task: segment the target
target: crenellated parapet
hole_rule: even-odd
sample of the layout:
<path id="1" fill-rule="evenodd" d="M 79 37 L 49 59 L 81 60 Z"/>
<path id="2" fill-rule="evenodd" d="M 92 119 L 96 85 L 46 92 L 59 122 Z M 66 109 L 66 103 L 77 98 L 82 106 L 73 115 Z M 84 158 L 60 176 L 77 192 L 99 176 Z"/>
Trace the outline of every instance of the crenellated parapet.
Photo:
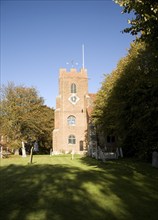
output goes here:
<path id="1" fill-rule="evenodd" d="M 70 71 L 66 71 L 68 70 L 65 68 L 61 68 L 59 71 L 59 78 L 66 78 L 73 77 L 77 78 L 75 77 L 80 78 L 85 78 L 89 77 L 87 75 L 87 69 L 83 69 L 83 68 L 79 71 L 75 68 L 71 68 Z"/>

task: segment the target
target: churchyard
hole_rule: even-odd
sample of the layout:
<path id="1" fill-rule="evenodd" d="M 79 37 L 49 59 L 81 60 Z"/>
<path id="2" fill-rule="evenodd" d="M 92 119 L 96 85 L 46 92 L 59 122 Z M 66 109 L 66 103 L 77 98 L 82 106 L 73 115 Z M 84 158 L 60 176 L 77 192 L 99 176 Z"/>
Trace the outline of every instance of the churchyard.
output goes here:
<path id="1" fill-rule="evenodd" d="M 6 220 L 82 220 L 134 220 L 158 220 L 158 170 L 149 164 L 134 160 L 124 159 L 120 159 L 106 162 L 98 161 L 92 158 L 75 155 L 73 159 L 71 155 L 52 156 L 46 155 L 34 155 L 32 164 L 29 163 L 29 156 L 24 157 L 14 155 L 0 160 L 0 207 L 1 219 Z"/>

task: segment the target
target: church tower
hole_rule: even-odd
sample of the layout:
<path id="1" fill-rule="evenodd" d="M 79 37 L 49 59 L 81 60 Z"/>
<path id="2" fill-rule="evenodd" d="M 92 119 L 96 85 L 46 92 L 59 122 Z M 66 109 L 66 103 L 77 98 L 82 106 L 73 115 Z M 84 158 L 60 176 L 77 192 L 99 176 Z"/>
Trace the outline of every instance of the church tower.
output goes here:
<path id="1" fill-rule="evenodd" d="M 85 148 L 85 137 L 87 129 L 88 118 L 87 113 L 87 107 L 89 98 L 88 91 L 88 80 L 87 71 L 84 67 L 78 72 L 75 68 L 71 68 L 69 72 L 66 71 L 66 69 L 60 69 L 59 74 L 59 94 L 56 99 L 55 120 L 55 127 L 53 133 L 53 153 L 68 153 L 72 151 L 76 153 L 81 153 Z"/>

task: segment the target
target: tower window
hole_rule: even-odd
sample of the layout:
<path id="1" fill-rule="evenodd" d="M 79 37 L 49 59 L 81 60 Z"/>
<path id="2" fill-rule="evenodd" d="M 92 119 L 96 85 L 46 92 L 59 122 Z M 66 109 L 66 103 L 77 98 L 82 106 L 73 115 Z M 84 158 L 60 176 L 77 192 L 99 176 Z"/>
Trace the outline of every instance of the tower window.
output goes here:
<path id="1" fill-rule="evenodd" d="M 72 83 L 71 86 L 71 93 L 76 93 L 76 84 Z"/>
<path id="2" fill-rule="evenodd" d="M 68 140 L 68 144 L 75 144 L 76 143 L 76 139 L 74 135 L 69 135 Z"/>
<path id="3" fill-rule="evenodd" d="M 72 115 L 68 117 L 67 120 L 68 125 L 75 125 L 76 124 L 76 120 L 75 116 Z"/>

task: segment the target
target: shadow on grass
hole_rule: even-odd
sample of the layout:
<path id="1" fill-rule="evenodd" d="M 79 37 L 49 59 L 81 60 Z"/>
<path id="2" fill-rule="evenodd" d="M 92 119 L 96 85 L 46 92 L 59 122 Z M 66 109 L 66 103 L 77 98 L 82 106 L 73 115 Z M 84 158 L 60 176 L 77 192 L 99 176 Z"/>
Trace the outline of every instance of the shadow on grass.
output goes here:
<path id="1" fill-rule="evenodd" d="M 104 164 L 102 161 L 97 161 L 93 159 L 89 158 L 82 158 L 83 163 L 89 165 L 87 166 L 96 167 L 101 170 L 104 174 L 99 175 L 101 176 L 105 176 L 106 183 L 104 184 L 108 186 L 111 192 L 121 200 L 124 206 L 124 210 L 129 214 L 127 219 L 149 219 L 154 220 L 158 219 L 158 214 L 157 210 L 158 204 L 158 169 L 154 168 L 148 163 L 144 163 L 134 159 L 122 159 L 110 161 L 107 160 Z M 103 191 L 105 194 L 106 187 Z M 123 206 L 121 207 L 123 211 Z M 121 217 L 117 219 L 122 219 Z"/>
<path id="2" fill-rule="evenodd" d="M 90 158 L 82 158 L 77 160 L 81 163 L 81 167 L 55 164 L 56 165 L 36 165 L 36 164 L 29 166 L 11 165 L 2 167 L 0 176 L 1 180 L 0 208 L 1 210 L 1 219 L 6 220 L 49 220 L 69 220 L 73 219 L 78 220 L 103 220 L 113 220 L 118 219 L 122 220 L 145 219 L 157 220 L 157 210 L 158 200 L 157 189 L 158 171 L 149 167 L 147 172 L 144 170 L 144 166 L 133 162 L 121 161 L 108 162 L 104 164 Z M 86 165 L 83 170 L 82 164 Z M 150 174 L 147 173 L 151 170 Z"/>

